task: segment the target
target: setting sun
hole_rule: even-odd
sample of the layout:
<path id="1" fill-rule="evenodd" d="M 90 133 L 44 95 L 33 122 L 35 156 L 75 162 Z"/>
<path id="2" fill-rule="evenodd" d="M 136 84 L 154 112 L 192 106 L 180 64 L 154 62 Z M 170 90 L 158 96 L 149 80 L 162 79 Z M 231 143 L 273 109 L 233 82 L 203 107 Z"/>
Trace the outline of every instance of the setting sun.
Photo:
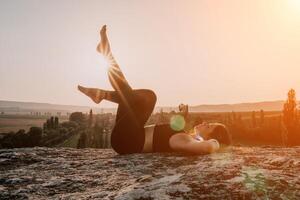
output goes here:
<path id="1" fill-rule="evenodd" d="M 97 66 L 95 67 L 99 68 L 103 68 L 105 71 L 109 70 L 111 64 L 109 62 L 104 56 L 99 54 L 98 58 L 97 59 Z"/>

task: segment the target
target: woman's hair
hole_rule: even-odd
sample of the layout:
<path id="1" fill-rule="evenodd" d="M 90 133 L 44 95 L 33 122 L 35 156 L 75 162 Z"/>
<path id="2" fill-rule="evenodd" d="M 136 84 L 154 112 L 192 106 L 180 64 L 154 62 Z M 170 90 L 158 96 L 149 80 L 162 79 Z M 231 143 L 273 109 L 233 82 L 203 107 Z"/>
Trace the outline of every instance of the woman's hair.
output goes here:
<path id="1" fill-rule="evenodd" d="M 217 125 L 209 135 L 209 138 L 212 139 L 216 139 L 220 144 L 225 145 L 230 145 L 232 141 L 231 135 L 227 129 L 225 125 L 221 124 L 219 125 Z"/>

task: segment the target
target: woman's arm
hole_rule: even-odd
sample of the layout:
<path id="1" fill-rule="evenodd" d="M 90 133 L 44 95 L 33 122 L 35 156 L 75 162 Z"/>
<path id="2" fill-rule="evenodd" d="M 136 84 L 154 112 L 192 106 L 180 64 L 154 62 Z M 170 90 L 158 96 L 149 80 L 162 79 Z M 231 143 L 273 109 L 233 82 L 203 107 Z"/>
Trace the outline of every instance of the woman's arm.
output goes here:
<path id="1" fill-rule="evenodd" d="M 186 153 L 201 154 L 206 153 L 212 153 L 218 150 L 219 149 L 219 145 L 218 141 L 214 140 L 214 139 L 202 141 L 199 141 L 195 139 L 191 136 L 187 134 L 183 133 L 180 133 L 173 135 L 169 140 L 170 147 L 175 151 L 178 151 Z"/>

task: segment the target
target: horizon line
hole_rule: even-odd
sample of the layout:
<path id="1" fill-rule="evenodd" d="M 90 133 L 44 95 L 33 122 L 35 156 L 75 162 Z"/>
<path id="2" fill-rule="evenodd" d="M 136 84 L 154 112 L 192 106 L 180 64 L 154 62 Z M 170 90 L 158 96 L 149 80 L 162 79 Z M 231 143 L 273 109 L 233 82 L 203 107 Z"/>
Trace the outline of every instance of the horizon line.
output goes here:
<path id="1" fill-rule="evenodd" d="M 278 100 L 279 99 L 275 100 L 257 101 L 244 102 L 228 103 L 213 103 L 211 104 L 207 103 L 195 105 L 191 105 L 187 104 L 189 107 L 204 106 L 209 106 L 226 105 L 244 104 L 262 103 L 272 102 L 276 102 L 283 101 L 283 102 L 286 100 Z M 46 104 L 54 105 L 69 106 L 87 107 L 95 107 L 100 104 L 93 105 L 95 106 L 83 105 L 66 104 L 54 103 L 44 102 L 26 101 L 8 100 L 6 100 L 0 99 L 0 101 L 14 102 L 21 103 L 29 103 Z M 154 107 L 178 107 L 179 103 L 178 105 L 157 105 Z M 108 109 L 113 108 L 115 107 L 101 107 Z M 99 107 L 100 110 L 102 108 L 100 107 Z M 299 101 L 296 102 L 300 102 L 300 99 Z"/>

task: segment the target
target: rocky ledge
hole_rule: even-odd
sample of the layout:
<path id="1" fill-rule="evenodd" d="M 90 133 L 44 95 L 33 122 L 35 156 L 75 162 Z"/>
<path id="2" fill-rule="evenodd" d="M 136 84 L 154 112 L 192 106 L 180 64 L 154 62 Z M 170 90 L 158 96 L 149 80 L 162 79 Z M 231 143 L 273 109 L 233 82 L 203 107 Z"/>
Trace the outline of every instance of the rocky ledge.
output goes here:
<path id="1" fill-rule="evenodd" d="M 31 148 L 9 149 L 0 150 L 0 199 L 222 199 L 300 199 L 300 147 L 290 148 L 263 147 L 231 147 L 221 152 L 209 155 L 195 156 L 186 156 L 178 154 L 136 154 L 121 156 L 108 149 L 82 149 L 60 148 Z"/>

